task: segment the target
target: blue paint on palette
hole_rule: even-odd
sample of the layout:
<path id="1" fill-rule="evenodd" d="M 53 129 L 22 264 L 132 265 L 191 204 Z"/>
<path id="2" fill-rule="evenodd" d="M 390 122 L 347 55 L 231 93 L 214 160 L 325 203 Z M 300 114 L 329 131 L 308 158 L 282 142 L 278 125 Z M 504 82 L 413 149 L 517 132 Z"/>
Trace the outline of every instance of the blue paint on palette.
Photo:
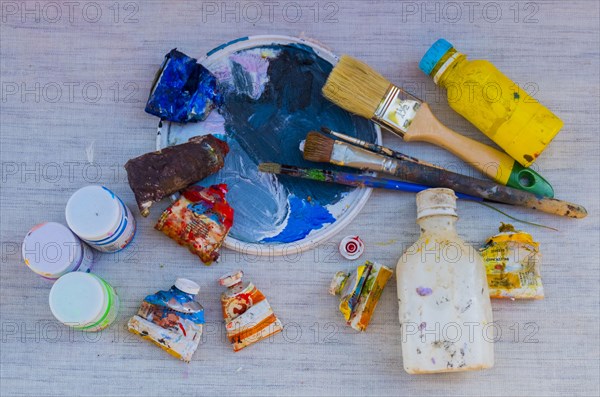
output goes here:
<path id="1" fill-rule="evenodd" d="M 275 236 L 261 240 L 264 242 L 288 243 L 298 241 L 306 237 L 311 231 L 320 229 L 325 225 L 335 222 L 335 219 L 329 211 L 320 204 L 301 199 L 295 196 L 290 196 L 290 212 L 286 226 L 282 232 Z"/>
<path id="2" fill-rule="evenodd" d="M 190 136 L 208 133 L 224 135 L 231 148 L 222 171 L 202 181 L 203 186 L 215 183 L 228 183 L 229 189 L 228 200 L 235 211 L 235 221 L 229 235 L 240 241 L 252 243 L 289 243 L 301 240 L 312 232 L 334 222 L 345 211 L 342 206 L 336 206 L 354 188 L 302 179 L 259 173 L 257 165 L 262 162 L 274 162 L 311 168 L 316 164 L 304 160 L 299 145 L 309 131 L 325 126 L 374 143 L 378 137 L 375 128 L 370 121 L 353 115 L 326 100 L 320 92 L 333 66 L 317 54 L 311 47 L 301 44 L 258 46 L 234 52 L 207 64 L 208 69 L 216 76 L 224 103 L 204 121 L 179 130 L 169 137 L 170 144 L 182 143 Z M 319 164 L 319 168 L 342 170 L 329 164 Z"/>

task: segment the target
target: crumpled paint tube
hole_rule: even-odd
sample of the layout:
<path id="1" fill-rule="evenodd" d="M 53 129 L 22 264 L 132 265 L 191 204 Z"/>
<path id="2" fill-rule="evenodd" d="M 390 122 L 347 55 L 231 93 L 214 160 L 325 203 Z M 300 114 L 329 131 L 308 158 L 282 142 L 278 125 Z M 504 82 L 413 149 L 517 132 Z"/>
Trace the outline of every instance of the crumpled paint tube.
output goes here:
<path id="1" fill-rule="evenodd" d="M 178 278 L 173 286 L 168 291 L 160 291 L 145 298 L 138 311 L 128 322 L 128 328 L 130 332 L 137 334 L 159 346 L 170 354 L 184 361 L 189 363 L 200 342 L 204 321 L 204 309 L 195 299 L 200 287 L 194 282 L 188 279 Z"/>
<path id="2" fill-rule="evenodd" d="M 163 63 L 157 73 L 151 90 L 145 110 L 147 113 L 155 115 L 167 120 L 181 123 L 204 120 L 213 109 L 222 105 L 223 98 L 217 86 L 217 81 L 214 75 L 194 59 L 174 49 L 166 55 Z"/>
<path id="3" fill-rule="evenodd" d="M 283 328 L 281 322 L 275 315 L 265 296 L 251 283 L 242 283 L 243 272 L 239 270 L 222 276 L 219 280 L 219 284 L 228 288 L 221 296 L 221 301 L 227 336 L 233 347 L 233 351 L 238 351 L 254 343 L 280 332 Z"/>
<path id="4" fill-rule="evenodd" d="M 156 229 L 161 231 L 181 245 L 185 246 L 196 255 L 207 265 L 218 259 L 219 255 L 218 251 L 233 224 L 234 210 L 226 201 L 227 185 L 219 184 L 206 188 L 196 185 L 191 186 L 182 192 L 181 196 L 169 207 L 163 213 L 155 226 Z"/>
<path id="5" fill-rule="evenodd" d="M 365 264 L 359 266 L 352 274 L 344 272 L 337 272 L 331 282 L 329 292 L 333 295 L 340 295 L 340 302 L 339 309 L 343 316 L 349 326 L 358 331 L 365 331 L 369 323 L 385 285 L 393 273 L 391 269 L 375 262 L 366 261 Z"/>
<path id="6" fill-rule="evenodd" d="M 512 225 L 502 223 L 498 230 L 501 232 L 489 238 L 481 251 L 486 269 L 488 284 L 491 298 L 526 299 L 544 299 L 544 292 L 540 273 L 541 255 L 539 248 L 539 243 L 534 241 L 531 235 L 522 231 L 516 231 Z"/>
<path id="7" fill-rule="evenodd" d="M 191 185 L 217 172 L 224 166 L 225 157 L 229 151 L 228 143 L 210 135 L 191 137 L 188 142 L 168 147 L 158 151 L 148 153 L 129 160 L 125 165 L 129 184 L 135 196 L 138 207 L 142 216 L 147 216 L 152 204 Z"/>

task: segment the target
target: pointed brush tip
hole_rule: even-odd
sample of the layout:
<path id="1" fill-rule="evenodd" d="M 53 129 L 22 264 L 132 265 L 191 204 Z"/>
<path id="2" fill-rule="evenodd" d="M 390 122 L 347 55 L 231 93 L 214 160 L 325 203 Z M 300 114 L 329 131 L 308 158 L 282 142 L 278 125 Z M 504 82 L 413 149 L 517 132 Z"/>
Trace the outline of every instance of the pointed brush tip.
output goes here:
<path id="1" fill-rule="evenodd" d="M 322 132 L 327 134 L 331 134 L 332 130 L 327 127 L 322 126 L 321 129 Z"/>

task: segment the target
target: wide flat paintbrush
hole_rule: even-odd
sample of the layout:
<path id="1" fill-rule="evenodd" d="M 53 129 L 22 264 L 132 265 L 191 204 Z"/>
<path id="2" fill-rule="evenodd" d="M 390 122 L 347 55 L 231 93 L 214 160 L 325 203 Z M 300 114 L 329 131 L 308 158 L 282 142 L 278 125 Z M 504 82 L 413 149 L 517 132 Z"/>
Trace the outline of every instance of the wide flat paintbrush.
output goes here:
<path id="1" fill-rule="evenodd" d="M 366 187 L 411 192 L 418 192 L 431 188 L 428 186 L 387 178 L 377 177 L 369 175 L 351 173 L 328 170 L 303 168 L 295 166 L 278 164 L 279 163 L 260 163 L 258 169 L 262 172 L 284 175 L 312 180 L 333 183 L 362 188 Z M 457 197 L 474 201 L 482 201 L 484 199 L 460 193 L 457 193 Z"/>
<path id="2" fill-rule="evenodd" d="M 402 179 L 432 187 L 446 187 L 462 193 L 496 202 L 521 206 L 553 214 L 574 218 L 582 218 L 587 216 L 587 212 L 583 206 L 555 199 L 537 196 L 531 193 L 497 184 L 491 181 L 479 179 L 428 166 L 407 161 L 403 161 L 371 152 L 344 142 L 331 139 L 317 132 L 309 132 L 304 146 L 304 158 L 309 161 L 326 162 L 342 166 L 385 173 L 396 176 Z"/>
<path id="3" fill-rule="evenodd" d="M 445 126 L 435 117 L 426 103 L 394 85 L 366 64 L 345 54 L 333 69 L 322 90 L 324 96 L 339 106 L 360 116 L 370 119 L 401 137 L 406 141 L 424 141 L 444 148 L 465 161 L 498 183 L 534 193 L 542 196 L 553 197 L 554 193 L 550 184 L 533 170 L 525 168 L 505 153 L 459 134 Z"/>

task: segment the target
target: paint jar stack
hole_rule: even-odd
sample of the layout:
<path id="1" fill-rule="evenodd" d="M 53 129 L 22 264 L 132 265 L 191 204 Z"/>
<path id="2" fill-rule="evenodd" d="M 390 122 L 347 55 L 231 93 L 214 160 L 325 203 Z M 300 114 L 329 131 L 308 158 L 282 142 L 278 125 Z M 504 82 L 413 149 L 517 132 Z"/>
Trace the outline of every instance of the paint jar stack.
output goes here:
<path id="1" fill-rule="evenodd" d="M 119 299 L 113 287 L 97 275 L 90 273 L 95 257 L 93 250 L 108 253 L 120 251 L 131 242 L 135 234 L 136 222 L 129 208 L 110 190 L 103 186 L 92 185 L 78 189 L 67 202 L 65 213 L 68 226 L 54 222 L 46 222 L 35 226 L 27 233 L 22 246 L 22 253 L 25 263 L 33 272 L 54 283 L 49 296 L 50 309 L 57 320 L 75 329 L 88 332 L 100 331 L 110 325 L 118 315 Z"/>

